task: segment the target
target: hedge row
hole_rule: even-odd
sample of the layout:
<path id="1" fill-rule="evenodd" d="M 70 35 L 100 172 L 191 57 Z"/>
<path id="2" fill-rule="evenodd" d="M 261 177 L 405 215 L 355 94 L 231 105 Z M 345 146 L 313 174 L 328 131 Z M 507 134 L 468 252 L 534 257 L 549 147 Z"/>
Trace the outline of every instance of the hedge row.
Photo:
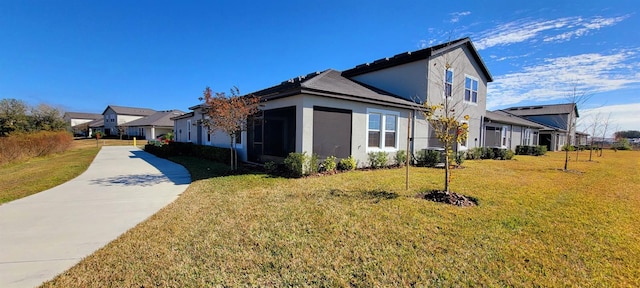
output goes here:
<path id="1" fill-rule="evenodd" d="M 174 156 L 189 156 L 204 159 L 215 162 L 224 163 L 228 163 L 230 160 L 230 152 L 229 148 L 223 148 L 211 146 L 197 145 L 192 143 L 174 142 L 169 142 L 171 143 L 159 146 L 150 144 L 145 145 L 145 151 L 162 158 L 166 158 Z"/>
<path id="2" fill-rule="evenodd" d="M 33 133 L 13 133 L 8 136 L 0 137 L 0 164 L 27 159 L 34 157 L 44 156 L 65 151 L 71 146 L 73 139 L 72 134 L 65 131 L 54 132 L 44 131 Z"/>
<path id="3" fill-rule="evenodd" d="M 546 154 L 547 150 L 547 147 L 543 145 L 535 146 L 531 146 L 519 145 L 517 146 L 516 147 L 516 155 L 527 155 L 540 156 Z"/>

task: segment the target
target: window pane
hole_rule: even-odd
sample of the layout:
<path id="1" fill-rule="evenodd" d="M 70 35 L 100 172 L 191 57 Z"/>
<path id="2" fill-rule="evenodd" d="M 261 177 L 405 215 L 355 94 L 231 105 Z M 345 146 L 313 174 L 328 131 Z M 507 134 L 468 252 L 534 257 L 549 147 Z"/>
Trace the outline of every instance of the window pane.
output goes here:
<path id="1" fill-rule="evenodd" d="M 396 132 L 387 132 L 389 131 L 385 132 L 385 147 L 395 147 L 396 139 L 395 140 L 396 134 Z"/>
<path id="2" fill-rule="evenodd" d="M 471 96 L 471 91 L 467 89 L 465 89 L 465 96 L 464 100 L 466 101 L 470 101 L 471 99 L 470 100 Z"/>
<path id="3" fill-rule="evenodd" d="M 446 73 L 446 77 L 445 82 L 450 83 L 454 82 L 453 81 L 453 71 L 451 70 L 447 70 Z"/>
<path id="4" fill-rule="evenodd" d="M 476 91 L 478 90 L 478 81 L 473 80 L 472 87 L 473 90 Z"/>
<path id="5" fill-rule="evenodd" d="M 369 138 L 368 139 L 368 147 L 380 147 L 380 132 L 378 131 L 369 131 L 368 134 Z"/>
<path id="6" fill-rule="evenodd" d="M 379 114 L 372 113 L 370 114 L 369 115 L 369 125 L 368 129 L 371 130 L 380 130 L 381 124 L 380 125 L 381 119 L 381 115 Z"/>
<path id="7" fill-rule="evenodd" d="M 465 83 L 465 88 L 467 89 L 471 89 L 472 85 L 471 86 L 472 79 L 471 79 L 467 77 L 466 76 Z"/>
<path id="8" fill-rule="evenodd" d="M 451 84 L 445 84 L 445 96 L 447 97 L 451 97 L 452 91 Z"/>
<path id="9" fill-rule="evenodd" d="M 396 129 L 396 116 L 392 115 L 386 115 L 385 130 L 388 131 L 395 131 Z"/>
<path id="10" fill-rule="evenodd" d="M 475 91 L 473 92 L 472 93 L 472 97 L 471 101 L 475 103 L 477 103 L 477 92 Z"/>

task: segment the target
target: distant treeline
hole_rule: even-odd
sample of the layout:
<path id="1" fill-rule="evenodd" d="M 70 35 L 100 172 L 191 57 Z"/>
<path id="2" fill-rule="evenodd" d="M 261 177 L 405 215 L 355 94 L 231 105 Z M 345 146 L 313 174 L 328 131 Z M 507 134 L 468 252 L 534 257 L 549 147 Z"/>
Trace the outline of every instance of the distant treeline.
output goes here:
<path id="1" fill-rule="evenodd" d="M 0 99 L 0 137 L 7 136 L 12 133 L 29 133 L 41 131 L 59 131 L 67 129 L 67 125 L 63 118 L 63 111 L 45 104 L 41 104 L 31 107 L 21 100 L 13 99 Z"/>

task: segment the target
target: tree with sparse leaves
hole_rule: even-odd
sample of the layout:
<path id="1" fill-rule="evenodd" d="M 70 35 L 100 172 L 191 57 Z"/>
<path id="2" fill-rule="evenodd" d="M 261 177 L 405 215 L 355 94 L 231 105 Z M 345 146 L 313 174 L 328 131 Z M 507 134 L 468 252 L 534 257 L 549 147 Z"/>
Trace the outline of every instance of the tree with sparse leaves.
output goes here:
<path id="1" fill-rule="evenodd" d="M 237 158 L 234 147 L 234 142 L 236 138 L 241 132 L 246 130 L 248 117 L 258 112 L 258 106 L 261 98 L 250 95 L 241 96 L 238 87 L 233 87 L 230 91 L 231 96 L 221 92 L 213 92 L 210 87 L 206 87 L 201 98 L 205 103 L 206 112 L 209 117 L 202 123 L 209 128 L 209 134 L 217 130 L 226 133 L 230 138 L 230 148 L 231 158 L 230 163 L 231 170 L 237 169 Z"/>
<path id="2" fill-rule="evenodd" d="M 466 142 L 468 131 L 468 124 L 462 121 L 451 106 L 449 100 L 447 99 L 440 104 L 432 105 L 425 103 L 426 112 L 423 112 L 432 129 L 434 129 L 436 138 L 442 143 L 445 151 L 445 175 L 444 192 L 448 194 L 450 191 L 451 173 L 450 168 L 454 154 L 454 149 L 453 144 Z M 469 121 L 469 116 L 464 114 L 463 119 Z"/>

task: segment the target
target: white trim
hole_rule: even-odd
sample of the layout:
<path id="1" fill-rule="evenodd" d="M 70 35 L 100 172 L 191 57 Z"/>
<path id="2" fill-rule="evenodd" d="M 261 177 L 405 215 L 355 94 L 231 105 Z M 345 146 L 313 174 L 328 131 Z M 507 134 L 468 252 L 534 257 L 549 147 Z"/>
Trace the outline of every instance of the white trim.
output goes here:
<path id="1" fill-rule="evenodd" d="M 479 79 L 471 75 L 465 74 L 464 85 L 463 101 L 465 104 L 477 106 L 480 99 L 479 91 L 479 87 L 480 83 Z M 466 79 L 468 78 L 472 80 L 477 82 L 477 90 L 475 90 L 476 94 L 476 102 L 472 102 L 473 97 L 471 93 L 470 96 L 470 100 L 468 101 L 465 99 L 467 87 L 466 89 Z M 469 91 L 473 91 L 472 89 Z"/>
<path id="2" fill-rule="evenodd" d="M 395 152 L 399 150 L 400 128 L 400 112 L 388 110 L 384 110 L 371 108 L 367 108 L 366 113 L 366 123 L 365 145 L 367 153 L 372 152 L 377 152 L 381 151 L 390 152 Z M 382 147 L 369 147 L 369 114 L 378 114 L 381 116 L 380 123 L 380 141 L 379 145 Z M 395 130 L 396 135 L 395 139 L 395 143 L 394 147 L 385 147 L 385 141 L 386 123 L 387 115 L 395 116 L 396 121 Z"/>

